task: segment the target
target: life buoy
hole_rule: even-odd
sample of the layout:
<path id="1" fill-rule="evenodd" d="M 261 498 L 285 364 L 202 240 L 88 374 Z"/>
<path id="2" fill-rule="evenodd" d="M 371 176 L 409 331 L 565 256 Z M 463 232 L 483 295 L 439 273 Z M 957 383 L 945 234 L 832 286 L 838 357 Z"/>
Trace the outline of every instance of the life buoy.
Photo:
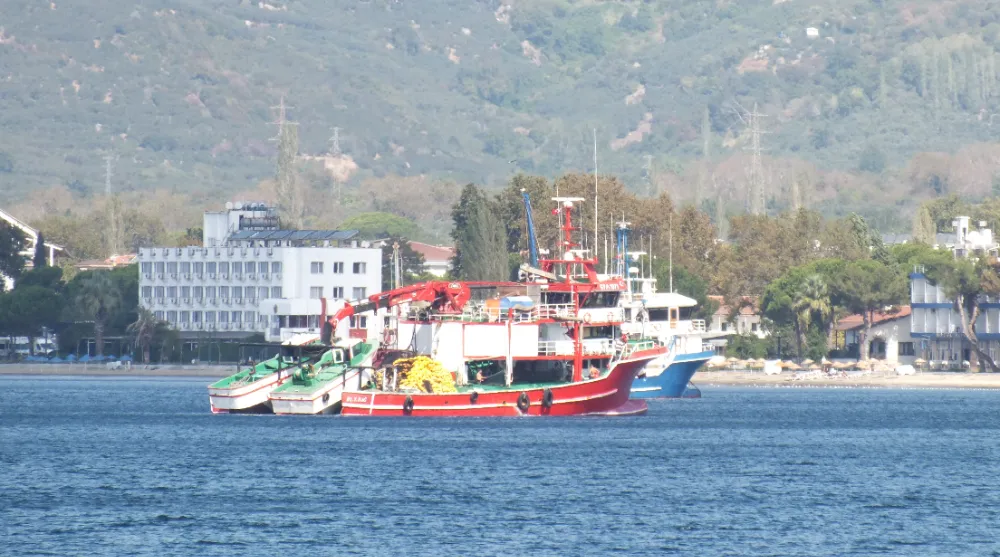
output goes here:
<path id="1" fill-rule="evenodd" d="M 543 408 L 548 409 L 553 405 L 554 396 L 552 390 L 548 388 L 544 390 L 541 404 Z"/>
<path id="2" fill-rule="evenodd" d="M 583 315 L 583 322 L 588 324 L 592 322 L 592 317 L 590 313 L 587 313 Z"/>
<path id="3" fill-rule="evenodd" d="M 527 412 L 530 406 L 530 401 L 528 396 L 526 392 L 521 392 L 517 400 L 517 406 L 519 410 L 523 413 Z"/>
<path id="4" fill-rule="evenodd" d="M 322 400 L 323 403 L 328 403 L 328 402 L 330 398 L 330 393 L 328 392 L 323 395 Z"/>
<path id="5" fill-rule="evenodd" d="M 479 395 L 478 391 L 473 391 L 470 395 L 470 404 L 476 404 L 478 400 Z"/>
<path id="6" fill-rule="evenodd" d="M 403 404 L 403 408 L 404 414 L 411 414 L 414 406 L 414 402 L 411 396 L 407 396 Z"/>

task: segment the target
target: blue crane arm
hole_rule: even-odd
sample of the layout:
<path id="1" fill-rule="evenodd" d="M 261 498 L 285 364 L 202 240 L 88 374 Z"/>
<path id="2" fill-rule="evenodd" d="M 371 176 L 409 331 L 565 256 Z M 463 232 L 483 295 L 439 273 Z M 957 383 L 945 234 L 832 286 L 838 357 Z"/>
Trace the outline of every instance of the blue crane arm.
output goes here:
<path id="1" fill-rule="evenodd" d="M 529 244 L 530 260 L 532 267 L 538 267 L 538 254 L 537 243 L 533 221 L 530 200 L 527 192 L 522 192 L 525 207 L 527 227 L 529 238 Z"/>

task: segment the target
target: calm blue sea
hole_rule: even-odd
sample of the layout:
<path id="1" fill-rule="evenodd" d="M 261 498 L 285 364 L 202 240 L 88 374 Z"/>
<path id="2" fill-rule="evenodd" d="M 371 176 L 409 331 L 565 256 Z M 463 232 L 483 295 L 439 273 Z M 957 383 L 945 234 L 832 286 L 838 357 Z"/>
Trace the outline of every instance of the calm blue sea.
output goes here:
<path id="1" fill-rule="evenodd" d="M 648 415 L 635 418 L 424 420 L 210 415 L 204 380 L 51 379 L 0 377 L 0 555 L 505 555 L 931 555 L 1000 555 L 1000 420 L 1000 393 L 980 391 L 805 389 L 705 389 L 701 401 L 653 401 Z"/>

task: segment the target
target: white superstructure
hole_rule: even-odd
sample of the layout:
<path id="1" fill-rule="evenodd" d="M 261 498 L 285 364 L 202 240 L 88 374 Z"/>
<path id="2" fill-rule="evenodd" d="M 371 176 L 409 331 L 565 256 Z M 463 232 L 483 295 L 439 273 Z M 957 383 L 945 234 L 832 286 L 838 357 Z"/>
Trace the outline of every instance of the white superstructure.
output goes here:
<path id="1" fill-rule="evenodd" d="M 381 250 L 353 240 L 357 231 L 282 230 L 274 210 L 262 204 L 227 204 L 227 211 L 204 213 L 203 246 L 142 248 L 138 252 L 140 304 L 181 332 L 184 337 L 242 337 L 262 332 L 268 342 L 280 342 L 300 333 L 319 333 L 323 299 L 327 300 L 328 312 L 332 312 L 346 300 L 362 298 L 381 291 Z M 359 317 L 352 328 L 366 329 L 375 325 Z"/>

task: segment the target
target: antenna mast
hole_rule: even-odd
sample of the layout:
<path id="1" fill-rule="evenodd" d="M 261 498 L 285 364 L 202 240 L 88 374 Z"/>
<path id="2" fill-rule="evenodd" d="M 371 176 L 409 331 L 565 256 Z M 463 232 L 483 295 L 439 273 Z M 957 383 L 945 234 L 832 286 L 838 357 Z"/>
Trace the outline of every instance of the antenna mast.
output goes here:
<path id="1" fill-rule="evenodd" d="M 593 128 L 594 158 L 594 172 L 595 190 L 594 205 L 595 209 L 594 222 L 594 228 L 595 238 L 594 242 L 595 248 L 595 259 L 596 257 L 596 248 L 598 241 L 598 225 L 599 221 L 598 214 L 598 184 L 597 147 L 596 128 Z"/>
<path id="2" fill-rule="evenodd" d="M 672 220 L 673 212 L 672 209 L 669 218 L 668 253 L 669 283 L 670 292 L 674 293 L 673 282 L 672 259 L 672 235 L 673 237 Z"/>

